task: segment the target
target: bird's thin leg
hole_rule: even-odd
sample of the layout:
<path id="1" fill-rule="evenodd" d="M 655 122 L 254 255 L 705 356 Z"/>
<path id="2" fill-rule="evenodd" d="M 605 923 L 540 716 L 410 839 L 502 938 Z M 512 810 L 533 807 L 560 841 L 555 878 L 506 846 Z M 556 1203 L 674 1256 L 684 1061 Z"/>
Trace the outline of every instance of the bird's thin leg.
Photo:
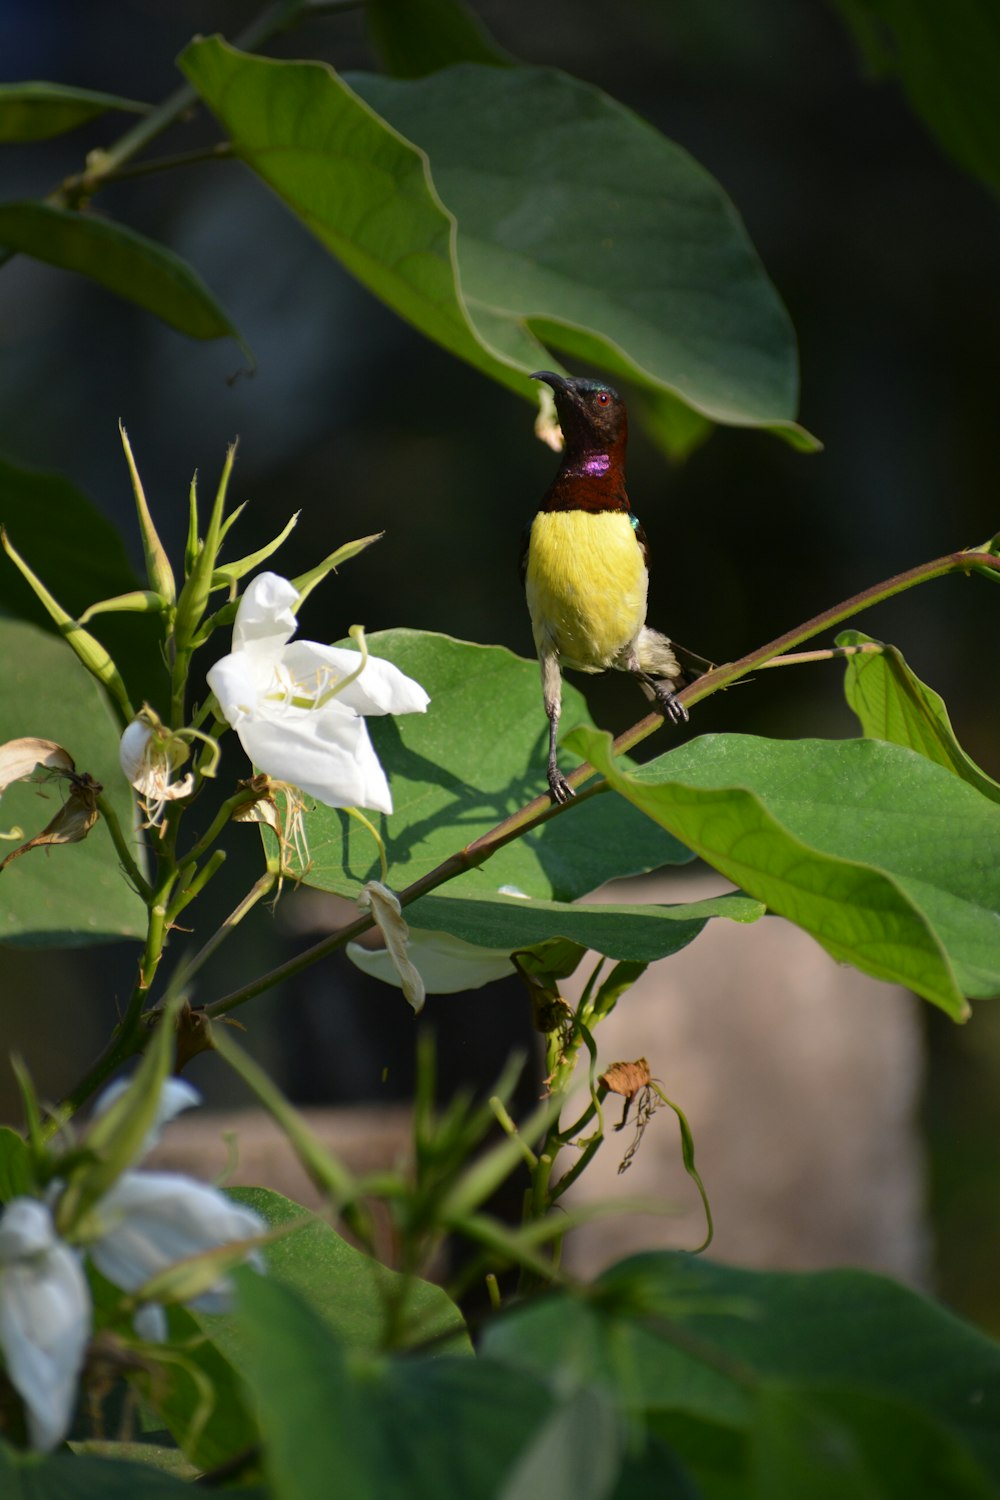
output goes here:
<path id="1" fill-rule="evenodd" d="M 554 802 L 561 804 L 568 802 L 575 794 L 558 768 L 557 757 L 557 735 L 561 709 L 561 674 L 558 655 L 550 651 L 542 651 L 540 655 L 543 701 L 549 724 L 549 749 L 547 771 L 549 789 Z"/>
<path id="2" fill-rule="evenodd" d="M 671 687 L 669 679 L 652 677 L 640 667 L 637 653 L 632 649 L 625 658 L 624 669 L 634 676 L 648 698 L 655 702 L 666 719 L 679 726 L 689 721 L 688 709 L 678 700 L 675 690 Z"/>

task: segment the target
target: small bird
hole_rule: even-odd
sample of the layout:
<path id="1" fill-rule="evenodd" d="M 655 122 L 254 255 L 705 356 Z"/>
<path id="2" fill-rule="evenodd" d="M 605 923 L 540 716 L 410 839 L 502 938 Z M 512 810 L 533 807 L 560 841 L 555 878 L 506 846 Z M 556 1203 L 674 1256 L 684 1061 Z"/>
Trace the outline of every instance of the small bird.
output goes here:
<path id="1" fill-rule="evenodd" d="M 553 801 L 562 805 L 575 794 L 557 764 L 557 734 L 561 705 L 561 672 L 564 666 L 591 674 L 615 669 L 632 673 L 647 697 L 676 725 L 687 721 L 689 715 L 674 691 L 684 684 L 683 672 L 668 638 L 647 626 L 648 551 L 644 531 L 629 507 L 624 468 L 628 429 L 626 408 L 619 394 L 606 383 L 539 370 L 531 377 L 551 386 L 564 441 L 561 466 L 526 533 L 522 568 L 535 645 L 540 664 L 544 705 L 549 724 L 548 784 Z"/>

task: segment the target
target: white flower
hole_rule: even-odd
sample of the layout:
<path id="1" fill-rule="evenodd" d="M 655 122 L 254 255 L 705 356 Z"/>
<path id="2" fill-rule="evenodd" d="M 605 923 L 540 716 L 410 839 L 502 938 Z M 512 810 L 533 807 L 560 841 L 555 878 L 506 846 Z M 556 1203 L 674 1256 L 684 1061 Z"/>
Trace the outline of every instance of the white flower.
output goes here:
<path id="1" fill-rule="evenodd" d="M 393 810 L 388 784 L 368 735 L 363 715 L 424 712 L 430 699 L 421 687 L 389 662 L 368 656 L 366 661 L 357 651 L 305 641 L 290 642 L 297 625 L 294 609 L 299 595 L 292 584 L 274 573 L 261 573 L 251 582 L 241 599 L 233 631 L 232 652 L 212 666 L 207 681 L 252 763 L 275 778 L 290 783 L 329 806 L 369 808 L 388 813 Z"/>
<path id="2" fill-rule="evenodd" d="M 264 1234 L 267 1226 L 255 1212 L 226 1198 L 218 1189 L 180 1174 L 126 1169 L 101 1198 L 94 1213 L 96 1234 L 92 1228 L 88 1251 L 97 1269 L 119 1289 L 132 1293 L 181 1260 Z M 184 1080 L 168 1079 L 164 1082 L 153 1125 L 143 1144 L 140 1157 L 153 1147 L 163 1128 L 177 1113 L 199 1102 L 198 1092 Z M 225 1311 L 231 1289 L 228 1277 L 220 1276 L 189 1304 L 204 1312 Z M 138 1330 L 144 1336 L 165 1337 L 161 1314 L 148 1307 L 140 1312 Z M 95 1106 L 95 1114 L 102 1115 L 129 1084 L 121 1079 L 104 1092 Z M 260 1257 L 250 1251 L 246 1258 L 259 1266 Z"/>
<path id="3" fill-rule="evenodd" d="M 0 1341 L 9 1378 L 25 1403 L 30 1438 L 34 1447 L 46 1451 L 61 1441 L 69 1427 L 75 1405 L 77 1381 L 90 1331 L 92 1307 L 89 1287 L 76 1254 L 56 1236 L 50 1212 L 46 1204 L 31 1198 L 13 1198 L 0 1217 Z"/>
<path id="4" fill-rule="evenodd" d="M 97 1269 L 111 1282 L 126 1292 L 138 1292 L 146 1283 L 176 1263 L 237 1241 L 258 1237 L 267 1231 L 265 1223 L 251 1210 L 229 1200 L 218 1189 L 180 1174 L 151 1171 L 126 1171 L 99 1202 L 100 1237 L 91 1243 L 88 1250 Z M 192 1300 L 191 1305 L 203 1312 L 225 1312 L 231 1288 L 228 1278 L 220 1277 L 204 1292 Z"/>

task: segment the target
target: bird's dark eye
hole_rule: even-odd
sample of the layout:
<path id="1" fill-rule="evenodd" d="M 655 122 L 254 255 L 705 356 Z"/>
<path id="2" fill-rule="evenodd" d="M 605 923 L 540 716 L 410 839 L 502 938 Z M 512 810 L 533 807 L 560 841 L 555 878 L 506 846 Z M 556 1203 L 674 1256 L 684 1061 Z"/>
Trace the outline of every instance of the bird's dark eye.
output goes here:
<path id="1" fill-rule="evenodd" d="M 607 406 L 610 401 L 610 393 L 604 390 L 602 390 L 597 393 L 597 403 L 603 406 Z"/>

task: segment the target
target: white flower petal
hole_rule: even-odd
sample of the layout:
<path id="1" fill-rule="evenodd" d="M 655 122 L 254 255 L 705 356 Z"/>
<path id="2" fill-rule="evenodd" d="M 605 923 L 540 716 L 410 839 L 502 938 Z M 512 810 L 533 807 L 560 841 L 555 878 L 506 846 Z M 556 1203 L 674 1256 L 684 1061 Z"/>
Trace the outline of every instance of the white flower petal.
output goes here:
<path id="1" fill-rule="evenodd" d="M 56 1237 L 47 1207 L 34 1199 L 13 1199 L 0 1218 L 0 1341 L 9 1378 L 25 1404 L 32 1446 L 46 1451 L 60 1442 L 67 1432 L 75 1406 L 77 1382 L 91 1328 L 91 1293 L 76 1255 Z"/>
<path id="2" fill-rule="evenodd" d="M 278 655 L 297 627 L 297 619 L 294 612 L 298 601 L 298 592 L 289 581 L 274 573 L 266 572 L 255 576 L 241 597 L 233 632 L 233 651 L 255 654 Z"/>
<path id="3" fill-rule="evenodd" d="M 158 1142 L 165 1126 L 182 1111 L 200 1104 L 201 1096 L 195 1087 L 183 1079 L 170 1077 L 163 1081 L 156 1113 L 152 1124 L 135 1159 L 139 1160 L 150 1152 Z M 94 1118 L 103 1115 L 132 1084 L 131 1077 L 120 1077 L 105 1088 L 94 1103 L 92 1113 Z"/>
<path id="4" fill-rule="evenodd" d="M 513 971 L 508 951 L 478 947 L 450 934 L 409 927 L 409 954 L 422 976 L 428 994 L 445 994 L 480 988 L 493 981 L 510 976 Z M 401 989 L 399 974 L 387 949 L 372 949 L 355 942 L 346 946 L 347 957 L 363 972 Z"/>
<path id="5" fill-rule="evenodd" d="M 430 699 L 422 687 L 393 664 L 381 658 L 369 655 L 360 676 L 337 694 L 337 701 L 366 716 L 426 711 Z M 307 683 L 325 676 L 331 684 L 345 678 L 358 669 L 362 655 L 354 649 L 321 645 L 310 641 L 297 641 L 290 644 L 283 653 L 283 663 L 295 681 Z"/>
<path id="6" fill-rule="evenodd" d="M 265 1234 L 266 1226 L 256 1213 L 228 1199 L 215 1188 L 179 1174 L 148 1171 L 124 1173 L 97 1206 L 104 1233 L 89 1248 L 95 1266 L 111 1282 L 125 1291 L 136 1291 L 156 1275 L 181 1260 L 235 1241 Z M 224 1291 L 222 1281 L 216 1291 Z"/>
<path id="7" fill-rule="evenodd" d="M 168 1335 L 167 1318 L 163 1307 L 155 1303 L 148 1303 L 137 1309 L 132 1318 L 133 1327 L 138 1337 L 149 1343 L 157 1344 L 166 1342 Z"/>
<path id="8" fill-rule="evenodd" d="M 236 725 L 236 731 L 249 758 L 261 770 L 332 807 L 356 807 L 391 813 L 393 803 L 386 778 L 369 737 L 364 721 L 330 705 L 332 711 L 301 711 L 297 717 L 288 716 L 278 722 L 263 715 Z"/>

